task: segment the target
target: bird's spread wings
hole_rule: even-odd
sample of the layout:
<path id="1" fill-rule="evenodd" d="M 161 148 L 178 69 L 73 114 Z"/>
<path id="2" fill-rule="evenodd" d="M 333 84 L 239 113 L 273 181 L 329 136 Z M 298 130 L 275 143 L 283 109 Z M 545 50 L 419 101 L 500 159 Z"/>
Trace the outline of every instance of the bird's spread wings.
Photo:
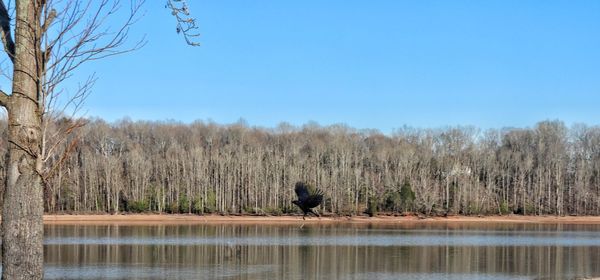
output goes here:
<path id="1" fill-rule="evenodd" d="M 312 194 L 306 199 L 305 204 L 308 208 L 312 208 L 316 207 L 321 204 L 321 203 L 323 199 L 323 194 L 321 190 L 319 189 L 315 189 L 314 193 Z"/>
<path id="2" fill-rule="evenodd" d="M 302 182 L 298 182 L 295 187 L 295 191 L 298 197 L 298 200 L 305 206 L 309 208 L 314 208 L 321 204 L 323 199 L 323 192 L 320 190 Z"/>
<path id="3" fill-rule="evenodd" d="M 298 197 L 298 200 L 301 201 L 305 201 L 309 196 L 309 192 L 308 185 L 303 182 L 297 182 L 295 186 L 295 191 Z"/>

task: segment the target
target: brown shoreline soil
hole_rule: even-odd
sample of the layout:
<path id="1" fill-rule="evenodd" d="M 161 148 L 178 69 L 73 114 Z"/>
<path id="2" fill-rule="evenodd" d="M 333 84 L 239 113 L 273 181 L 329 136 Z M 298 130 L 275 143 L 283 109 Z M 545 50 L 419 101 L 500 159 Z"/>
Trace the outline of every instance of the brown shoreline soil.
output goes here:
<path id="1" fill-rule="evenodd" d="M 433 223 L 530 223 L 553 224 L 600 224 L 600 216 L 520 216 L 516 215 L 502 216 L 460 216 L 438 217 L 421 218 L 414 216 L 386 216 L 368 217 L 364 216 L 344 217 L 323 217 L 319 218 L 311 217 L 303 220 L 301 216 L 234 216 L 208 215 L 204 216 L 196 215 L 168 214 L 130 214 L 108 215 L 77 215 L 59 214 L 57 215 L 44 215 L 44 224 L 116 224 L 125 225 L 129 224 L 136 225 L 169 224 L 221 224 L 225 223 L 242 224 L 291 224 L 316 223 L 388 224 Z"/>

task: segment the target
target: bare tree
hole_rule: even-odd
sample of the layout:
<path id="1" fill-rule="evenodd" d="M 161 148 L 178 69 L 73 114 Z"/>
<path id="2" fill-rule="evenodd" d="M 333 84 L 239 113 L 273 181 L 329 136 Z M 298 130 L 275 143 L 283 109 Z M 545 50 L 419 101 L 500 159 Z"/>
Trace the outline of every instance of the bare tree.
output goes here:
<path id="1" fill-rule="evenodd" d="M 0 104 L 8 110 L 8 139 L 7 176 L 2 215 L 2 243 L 3 279 L 41 279 L 43 259 L 42 247 L 43 181 L 53 169 L 49 162 L 60 143 L 76 128 L 81 126 L 80 122 L 69 122 L 55 130 L 56 135 L 49 135 L 50 120 L 59 115 L 55 107 L 57 98 L 65 91 L 59 85 L 72 76 L 73 72 L 84 63 L 129 51 L 140 47 L 144 41 L 124 48 L 130 26 L 137 20 L 143 0 L 131 2 L 123 23 L 115 29 L 109 28 L 107 22 L 122 9 L 120 1 L 40 0 L 16 0 L 12 6 L 0 1 L 0 19 L 1 35 L 5 52 L 12 65 L 12 94 L 0 92 Z M 65 106 L 73 105 L 76 111 L 82 99 L 86 95 L 94 81 L 92 76 L 76 90 Z"/>
<path id="2" fill-rule="evenodd" d="M 291 204 L 294 195 L 289 186 L 299 180 L 309 181 L 323 189 L 325 197 L 321 212 L 343 215 L 362 214 L 369 204 L 388 214 L 411 210 L 428 215 L 460 214 L 469 215 L 487 214 L 566 215 L 595 215 L 599 213 L 600 182 L 597 169 L 600 164 L 599 127 L 578 126 L 568 130 L 561 122 L 542 122 L 533 128 L 490 130 L 483 132 L 470 128 L 430 129 L 410 129 L 388 136 L 366 131 L 312 125 L 301 128 L 287 128 L 275 130 L 251 128 L 242 123 L 223 126 L 199 122 L 189 125 L 166 122 L 133 122 L 126 120 L 112 124 L 93 119 L 81 131 L 80 143 L 63 158 L 64 163 L 50 176 L 46 207 L 48 212 L 75 211 L 107 213 L 119 211 L 141 212 L 146 211 L 181 213 L 283 214 L 295 211 Z M 65 142 L 60 145 L 58 156 L 71 146 Z"/>

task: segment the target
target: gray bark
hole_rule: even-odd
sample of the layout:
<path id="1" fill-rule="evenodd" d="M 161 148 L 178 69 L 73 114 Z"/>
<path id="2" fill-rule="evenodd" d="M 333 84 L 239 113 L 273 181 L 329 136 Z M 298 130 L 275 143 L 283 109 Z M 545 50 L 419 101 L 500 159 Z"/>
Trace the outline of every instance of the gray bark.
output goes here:
<path id="1" fill-rule="evenodd" d="M 40 169 L 42 163 L 40 158 L 41 120 L 41 114 L 39 110 L 39 78 L 36 52 L 39 48 L 37 34 L 39 26 L 35 13 L 34 0 L 16 2 L 16 10 L 17 16 L 15 36 L 14 67 L 12 94 L 7 99 L 6 105 L 8 112 L 8 141 L 7 174 L 2 215 L 2 256 L 3 264 L 2 279 L 42 279 L 43 251 L 42 243 L 43 239 L 43 226 L 42 222 L 43 208 L 43 193 L 41 183 Z"/>

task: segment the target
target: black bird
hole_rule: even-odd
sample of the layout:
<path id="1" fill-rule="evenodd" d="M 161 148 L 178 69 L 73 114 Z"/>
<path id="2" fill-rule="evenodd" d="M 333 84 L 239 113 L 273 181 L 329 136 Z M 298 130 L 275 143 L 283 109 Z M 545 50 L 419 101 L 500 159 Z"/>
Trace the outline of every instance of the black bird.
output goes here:
<path id="1" fill-rule="evenodd" d="M 297 182 L 295 186 L 295 191 L 299 199 L 291 202 L 298 206 L 304 213 L 303 220 L 308 215 L 306 214 L 311 213 L 318 217 L 321 217 L 311 209 L 318 206 L 322 203 L 323 197 L 323 192 L 319 189 L 313 187 L 303 182 Z"/>

